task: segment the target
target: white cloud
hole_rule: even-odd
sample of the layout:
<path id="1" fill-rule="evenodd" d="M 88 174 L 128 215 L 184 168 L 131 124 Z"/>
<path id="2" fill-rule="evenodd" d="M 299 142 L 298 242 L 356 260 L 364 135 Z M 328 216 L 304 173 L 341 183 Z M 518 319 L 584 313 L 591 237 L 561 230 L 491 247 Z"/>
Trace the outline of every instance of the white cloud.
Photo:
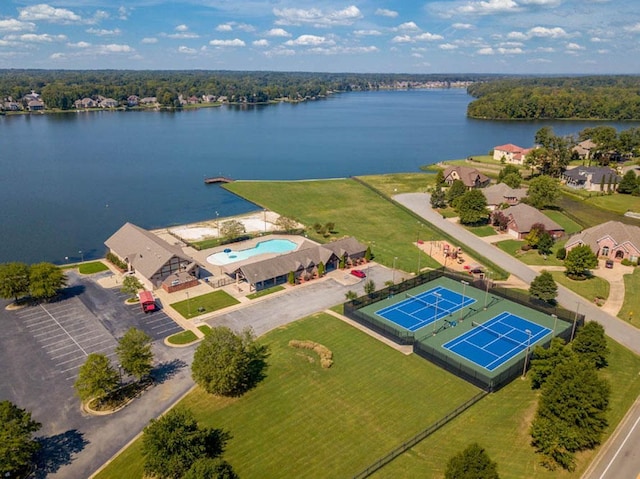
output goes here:
<path id="1" fill-rule="evenodd" d="M 4 20 L 0 20 L 0 32 L 6 32 L 29 31 L 33 31 L 35 28 L 35 24 L 31 22 L 26 22 L 15 19 L 6 19 Z"/>
<path id="2" fill-rule="evenodd" d="M 525 34 L 526 33 L 516 31 L 512 31 L 507 34 L 507 38 L 509 39 L 518 40 L 526 40 L 530 38 Z"/>
<path id="3" fill-rule="evenodd" d="M 490 0 L 486 1 L 482 1 L 468 2 L 467 4 L 454 9 L 454 13 L 485 15 L 499 13 L 520 11 L 521 7 L 513 0 Z"/>
<path id="4" fill-rule="evenodd" d="M 171 34 L 166 34 L 165 36 L 172 39 L 192 39 L 199 38 L 199 35 L 195 33 L 191 32 L 179 32 Z"/>
<path id="5" fill-rule="evenodd" d="M 332 47 L 317 47 L 311 48 L 306 52 L 312 53 L 328 55 L 345 54 L 351 54 L 370 53 L 379 51 L 377 47 L 374 46 L 360 47 L 330 46 Z"/>
<path id="6" fill-rule="evenodd" d="M 585 50 L 585 47 L 582 46 L 576 43 L 567 43 L 565 47 L 566 47 L 567 50 L 574 51 Z"/>
<path id="7" fill-rule="evenodd" d="M 351 25 L 357 20 L 362 18 L 362 14 L 356 6 L 352 5 L 341 10 L 322 11 L 316 8 L 307 9 L 287 8 L 280 9 L 274 8 L 273 13 L 279 19 L 274 22 L 278 25 L 294 25 L 311 24 L 317 27 L 323 27 Z"/>
<path id="8" fill-rule="evenodd" d="M 217 26 L 215 30 L 217 31 L 224 32 L 228 32 L 233 30 L 233 28 L 230 24 L 226 23 L 227 24 L 221 24 Z"/>
<path id="9" fill-rule="evenodd" d="M 53 53 L 49 58 L 53 60 L 61 60 L 66 59 L 66 55 L 63 53 L 59 53 L 59 52 L 57 53 Z"/>
<path id="10" fill-rule="evenodd" d="M 602 43 L 611 41 L 609 39 L 605 39 L 600 37 L 592 37 L 590 40 L 591 42 L 596 43 Z"/>
<path id="11" fill-rule="evenodd" d="M 448 43 L 443 44 L 439 45 L 439 48 L 443 50 L 453 50 L 458 48 L 458 46 L 454 44 Z"/>
<path id="12" fill-rule="evenodd" d="M 120 53 L 128 53 L 136 51 L 128 45 L 124 44 L 109 44 L 107 45 L 99 45 L 98 48 L 97 53 L 101 54 Z"/>
<path id="13" fill-rule="evenodd" d="M 408 43 L 412 41 L 411 37 L 408 35 L 399 35 L 392 38 L 391 42 L 394 43 Z"/>
<path id="14" fill-rule="evenodd" d="M 561 4 L 563 0 L 519 0 L 519 3 L 525 5 L 544 6 L 542 7 L 551 6 L 556 6 Z"/>
<path id="15" fill-rule="evenodd" d="M 557 38 L 566 38 L 570 36 L 564 29 L 559 27 L 550 28 L 538 26 L 530 29 L 527 33 L 529 37 L 550 38 L 556 39 Z"/>
<path id="16" fill-rule="evenodd" d="M 357 30 L 352 33 L 357 36 L 378 36 L 383 34 L 379 30 L 375 30 Z"/>
<path id="17" fill-rule="evenodd" d="M 243 47 L 246 45 L 244 41 L 236 38 L 237 39 L 230 40 L 226 40 L 216 39 L 209 41 L 209 45 L 213 46 L 222 47 Z"/>
<path id="18" fill-rule="evenodd" d="M 281 48 L 277 48 L 269 51 L 264 52 L 264 55 L 268 57 L 281 56 L 294 56 L 296 53 L 296 51 L 292 49 Z"/>
<path id="19" fill-rule="evenodd" d="M 141 43 L 146 44 L 156 44 L 158 41 L 158 39 L 154 37 L 146 37 L 141 40 Z"/>
<path id="20" fill-rule="evenodd" d="M 67 41 L 67 37 L 64 35 L 38 34 L 28 33 L 30 34 L 14 35 L 8 35 L 4 37 L 5 40 L 18 41 L 33 43 L 47 43 Z"/>
<path id="21" fill-rule="evenodd" d="M 190 54 L 196 54 L 197 52 L 197 50 L 196 49 L 185 46 L 180 46 L 178 47 L 178 51 L 179 53 Z"/>
<path id="22" fill-rule="evenodd" d="M 610 53 L 610 50 L 606 49 L 598 49 L 597 52 L 599 54 L 606 54 Z"/>
<path id="23" fill-rule="evenodd" d="M 412 21 L 408 22 L 403 23 L 397 27 L 397 30 L 410 31 L 419 31 L 420 29 L 416 23 Z"/>
<path id="24" fill-rule="evenodd" d="M 118 18 L 121 20 L 127 20 L 129 16 L 131 10 L 124 6 L 120 6 L 118 9 Z"/>
<path id="25" fill-rule="evenodd" d="M 252 45 L 258 47 L 265 47 L 269 46 L 269 41 L 265 39 L 260 39 L 252 42 Z"/>
<path id="26" fill-rule="evenodd" d="M 419 53 L 413 53 L 412 52 L 411 57 L 418 58 L 423 58 L 423 55 Z"/>
<path id="27" fill-rule="evenodd" d="M 91 19 L 87 19 L 85 23 L 90 24 L 96 24 L 109 18 L 110 16 L 108 12 L 101 10 L 96 11 L 96 12 Z"/>
<path id="28" fill-rule="evenodd" d="M 624 30 L 631 33 L 640 33 L 640 22 L 639 22 L 632 25 L 630 25 L 623 27 Z"/>
<path id="29" fill-rule="evenodd" d="M 81 48 L 79 49 L 89 48 L 92 44 L 87 42 L 81 41 L 74 43 L 67 43 L 67 46 L 71 48 Z"/>
<path id="30" fill-rule="evenodd" d="M 266 36 L 275 37 L 291 37 L 291 34 L 285 30 L 281 28 L 274 28 L 266 32 Z"/>
<path id="31" fill-rule="evenodd" d="M 375 12 L 375 15 L 387 17 L 391 18 L 395 18 L 398 16 L 398 12 L 391 10 L 382 8 L 378 8 Z"/>
<path id="32" fill-rule="evenodd" d="M 44 21 L 52 23 L 72 23 L 82 21 L 82 18 L 71 10 L 60 8 L 55 8 L 47 4 L 39 4 L 19 9 L 19 19 L 27 21 Z"/>
<path id="33" fill-rule="evenodd" d="M 529 60 L 528 59 L 528 63 L 551 63 L 551 60 L 546 59 L 542 58 L 534 58 Z"/>
<path id="34" fill-rule="evenodd" d="M 306 34 L 300 36 L 296 39 L 285 42 L 285 45 L 290 46 L 315 46 L 320 45 L 327 44 L 331 45 L 335 43 L 331 40 L 327 40 L 327 38 L 323 36 L 319 36 Z"/>
<path id="35" fill-rule="evenodd" d="M 253 32 L 257 29 L 252 25 L 244 23 L 236 23 L 235 25 L 237 29 L 248 33 Z"/>
<path id="36" fill-rule="evenodd" d="M 496 49 L 496 52 L 500 54 L 520 54 L 524 53 L 522 49 L 520 48 L 508 48 L 500 47 Z"/>
<path id="37" fill-rule="evenodd" d="M 427 32 L 414 36 L 414 40 L 421 41 L 431 41 L 442 40 L 445 38 L 444 37 L 438 34 L 434 34 Z"/>
<path id="38" fill-rule="evenodd" d="M 104 29 L 99 29 L 91 28 L 86 30 L 87 33 L 93 34 L 99 36 L 113 36 L 121 34 L 121 30 L 117 28 L 112 30 Z"/>
<path id="39" fill-rule="evenodd" d="M 189 30 L 189 27 L 185 24 L 181 24 L 177 26 L 176 26 L 174 30 L 178 32 L 184 32 Z"/>
<path id="40" fill-rule="evenodd" d="M 551 47 L 540 47 L 536 49 L 537 52 L 548 53 L 553 53 L 555 52 L 555 48 Z"/>
<path id="41" fill-rule="evenodd" d="M 468 30 L 473 28 L 473 25 L 468 23 L 454 23 L 453 25 L 452 23 L 452 28 L 459 30 Z"/>
<path id="42" fill-rule="evenodd" d="M 477 53 L 481 55 L 492 55 L 495 53 L 493 49 L 490 47 L 485 47 L 478 50 Z"/>

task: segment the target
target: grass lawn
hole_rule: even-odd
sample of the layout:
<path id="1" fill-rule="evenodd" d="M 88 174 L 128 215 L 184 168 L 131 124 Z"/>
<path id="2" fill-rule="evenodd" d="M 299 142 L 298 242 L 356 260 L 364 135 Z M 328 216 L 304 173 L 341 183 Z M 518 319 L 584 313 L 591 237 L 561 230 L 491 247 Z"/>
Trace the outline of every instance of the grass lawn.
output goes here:
<path id="1" fill-rule="evenodd" d="M 569 235 L 576 233 L 582 230 L 583 228 L 581 225 L 571 219 L 561 212 L 556 210 L 544 210 L 543 213 L 544 214 L 564 228 L 566 234 Z"/>
<path id="2" fill-rule="evenodd" d="M 246 297 L 249 299 L 254 299 L 274 293 L 285 289 L 283 285 L 280 285 L 265 289 L 264 289 L 255 293 L 249 294 Z"/>
<path id="3" fill-rule="evenodd" d="M 435 186 L 435 174 L 431 173 L 399 173 L 397 174 L 373 175 L 360 178 L 369 184 L 389 196 L 403 193 L 424 192 L 430 187 Z"/>
<path id="4" fill-rule="evenodd" d="M 188 319 L 210 312 L 225 308 L 239 303 L 240 302 L 223 290 L 218 290 L 199 296 L 198 296 L 174 303 L 169 305 L 185 318 Z"/>
<path id="5" fill-rule="evenodd" d="M 535 250 L 521 251 L 520 248 L 527 243 L 523 240 L 505 240 L 495 243 L 498 248 L 528 265 L 541 266 L 562 266 L 564 262 L 555 258 L 555 253 L 560 247 L 564 245 L 564 241 L 558 242 L 552 247 L 552 254 L 548 255 L 546 259 Z"/>
<path id="6" fill-rule="evenodd" d="M 567 215 L 581 224 L 586 228 L 601 224 L 611 220 L 619 221 L 628 224 L 639 225 L 638 220 L 623 216 L 621 213 L 600 208 L 597 201 L 604 202 L 607 197 L 594 197 L 590 199 L 579 199 L 569 193 L 563 192 L 557 203 Z M 630 195 L 611 195 L 618 201 L 623 196 L 627 197 Z M 635 202 L 633 207 L 630 203 L 622 212 L 623 214 L 628 209 L 635 208 Z M 636 197 L 631 197 L 638 201 Z"/>
<path id="7" fill-rule="evenodd" d="M 482 226 L 468 227 L 465 228 L 477 236 L 482 237 L 492 236 L 496 234 L 496 230 L 493 227 L 486 225 Z"/>
<path id="8" fill-rule="evenodd" d="M 551 273 L 555 281 L 592 302 L 596 298 L 600 298 L 604 299 L 608 298 L 610 290 L 610 286 L 609 282 L 601 278 L 594 276 L 582 281 L 573 280 L 569 278 L 561 271 L 553 271 Z"/>
<path id="9" fill-rule="evenodd" d="M 578 454 L 577 470 L 572 473 L 563 470 L 549 471 L 541 466 L 530 444 L 529 427 L 537 406 L 537 392 L 530 389 L 530 382 L 517 379 L 509 385 L 497 392 L 488 396 L 453 421 L 406 453 L 396 459 L 372 477 L 376 479 L 422 477 L 442 479 L 448 459 L 473 442 L 478 442 L 498 464 L 498 471 L 502 479 L 579 479 L 598 451 L 589 451 Z M 610 355 L 608 367 L 602 373 L 611 383 L 612 394 L 608 416 L 609 424 L 606 434 L 610 435 L 640 392 L 640 358 L 613 341 L 609 340 Z"/>
<path id="10" fill-rule="evenodd" d="M 197 326 L 197 329 L 201 331 L 204 334 L 206 334 L 210 332 L 211 331 L 211 327 L 208 325 L 206 324 L 202 324 L 204 325 Z"/>
<path id="11" fill-rule="evenodd" d="M 87 275 L 109 270 L 105 264 L 100 261 L 93 261 L 95 262 L 83 263 L 78 266 L 79 273 Z"/>
<path id="12" fill-rule="evenodd" d="M 618 314 L 619 318 L 629 322 L 636 327 L 640 327 L 640 295 L 636 293 L 640 290 L 640 269 L 635 267 L 633 274 L 628 274 L 623 276 L 625 287 L 625 297 L 623 305 Z"/>
<path id="13" fill-rule="evenodd" d="M 640 197 L 616 193 L 616 194 L 597 196 L 590 198 L 588 202 L 601 208 L 612 211 L 621 215 L 628 211 L 640 212 Z"/>
<path id="14" fill-rule="evenodd" d="M 476 388 L 415 355 L 406 356 L 330 315 L 318 314 L 269 333 L 260 340 L 270 346 L 269 366 L 266 379 L 254 389 L 240 398 L 221 398 L 209 395 L 197 388 L 181 402 L 195 413 L 201 425 L 224 428 L 233 434 L 224 456 L 242 478 L 350 477 L 479 392 Z M 143 473 L 139 439 L 98 475 L 99 479 L 141 478 Z M 330 369 L 321 369 L 316 353 L 288 347 L 290 339 L 307 339 L 321 343 L 333 352 L 334 364 Z M 425 468 L 421 475 L 431 477 Z"/>
<path id="15" fill-rule="evenodd" d="M 167 340 L 170 344 L 178 345 L 182 345 L 192 343 L 198 339 L 196 335 L 192 330 L 186 330 L 179 333 L 170 336 Z"/>
<path id="16" fill-rule="evenodd" d="M 322 180 L 317 181 L 266 182 L 247 182 L 237 181 L 223 186 L 231 191 L 253 202 L 286 216 L 295 218 L 307 226 L 310 238 L 322 243 L 328 241 L 315 232 L 311 226 L 316 223 L 334 222 L 337 233 L 334 237 L 353 236 L 363 243 L 370 244 L 376 261 L 389 267 L 393 265 L 393 258 L 397 257 L 397 266 L 401 271 L 416 272 L 418 253 L 414 244 L 418 236 L 425 241 L 439 239 L 439 234 L 430 228 L 427 222 L 421 222 L 389 201 L 354 180 Z M 438 263 L 423 252 L 420 262 L 422 267 L 439 267 Z"/>
<path id="17" fill-rule="evenodd" d="M 448 207 L 444 208 L 438 209 L 438 211 L 443 217 L 448 218 L 454 218 L 458 216 L 458 213 L 451 207 Z"/>

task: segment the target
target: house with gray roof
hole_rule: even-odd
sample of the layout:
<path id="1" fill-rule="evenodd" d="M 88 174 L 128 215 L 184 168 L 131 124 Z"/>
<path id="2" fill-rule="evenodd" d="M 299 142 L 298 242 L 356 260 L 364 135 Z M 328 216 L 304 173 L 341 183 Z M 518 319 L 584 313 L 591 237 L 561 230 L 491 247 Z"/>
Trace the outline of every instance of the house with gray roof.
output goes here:
<path id="1" fill-rule="evenodd" d="M 129 272 L 133 273 L 148 289 L 154 289 L 160 287 L 164 280 L 176 273 L 185 272 L 196 278 L 200 275 L 200 267 L 198 263 L 183 253 L 180 247 L 170 244 L 154 234 L 131 223 L 127 222 L 105 242 L 106 247 L 121 260 L 127 264 Z"/>
<path id="2" fill-rule="evenodd" d="M 620 182 L 621 177 L 617 175 L 616 171 L 607 167 L 585 166 L 580 166 L 567 170 L 563 173 L 562 178 L 567 186 L 578 189 L 584 189 L 590 191 L 606 191 L 610 183 L 613 189 Z"/>
<path id="3" fill-rule="evenodd" d="M 463 166 L 447 166 L 443 172 L 444 180 L 449 186 L 456 180 L 461 180 L 465 185 L 469 189 L 486 187 L 490 182 L 490 178 L 485 175 L 475 168 Z"/>
<path id="4" fill-rule="evenodd" d="M 616 221 L 608 221 L 608 222 L 586 229 L 579 233 L 572 236 L 567 242 L 565 246 L 567 252 L 576 247 L 582 245 L 588 245 L 596 256 L 619 261 L 626 259 L 630 261 L 635 262 L 640 259 L 640 227 L 626 224 Z"/>
<path id="5" fill-rule="evenodd" d="M 592 140 L 588 139 L 577 144 L 572 148 L 572 152 L 575 152 L 579 158 L 584 159 L 590 159 L 592 155 L 591 151 L 595 149 L 597 146 Z"/>
<path id="6" fill-rule="evenodd" d="M 487 201 L 487 205 L 490 210 L 495 210 L 506 204 L 507 205 L 512 206 L 518 204 L 521 200 L 527 196 L 528 189 L 524 188 L 513 188 L 503 183 L 499 183 L 488 187 L 481 190 Z"/>
<path id="7" fill-rule="evenodd" d="M 534 224 L 542 224 L 547 232 L 549 232 L 554 239 L 561 237 L 564 233 L 564 228 L 532 206 L 521 203 L 501 211 L 509 220 L 507 227 L 507 232 L 511 235 L 518 239 L 523 239 L 531 230 Z"/>

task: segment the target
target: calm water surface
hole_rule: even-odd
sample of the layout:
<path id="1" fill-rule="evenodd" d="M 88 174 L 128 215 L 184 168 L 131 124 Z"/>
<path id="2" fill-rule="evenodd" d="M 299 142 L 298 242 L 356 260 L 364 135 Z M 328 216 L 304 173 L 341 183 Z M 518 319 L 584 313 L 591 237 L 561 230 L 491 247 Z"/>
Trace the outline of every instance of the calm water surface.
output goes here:
<path id="1" fill-rule="evenodd" d="M 99 257 L 105 253 L 103 242 L 127 220 L 149 229 L 213 218 L 217 210 L 221 217 L 252 211 L 258 207 L 215 186 L 203 184 L 203 177 L 223 175 L 238 179 L 286 179 L 325 178 L 384 173 L 416 171 L 421 165 L 488 152 L 493 146 L 510 142 L 530 147 L 536 131 L 544 125 L 552 125 L 557 134 L 576 133 L 593 122 L 491 122 L 466 119 L 466 107 L 471 98 L 461 89 L 426 91 L 376 92 L 342 94 L 317 102 L 242 108 L 229 106 L 179 112 L 102 112 L 0 117 L 0 262 L 17 260 L 25 262 L 78 260 Z M 619 128 L 628 128 L 639 123 L 613 124 Z"/>

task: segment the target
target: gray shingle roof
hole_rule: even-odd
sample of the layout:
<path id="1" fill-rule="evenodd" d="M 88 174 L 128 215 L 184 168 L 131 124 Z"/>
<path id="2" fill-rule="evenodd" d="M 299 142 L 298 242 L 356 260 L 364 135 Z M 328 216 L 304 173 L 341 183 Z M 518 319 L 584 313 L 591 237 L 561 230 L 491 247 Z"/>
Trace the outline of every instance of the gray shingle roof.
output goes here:
<path id="1" fill-rule="evenodd" d="M 502 211 L 504 215 L 511 218 L 517 226 L 517 230 L 521 233 L 526 233 L 530 231 L 532 226 L 537 223 L 544 224 L 546 231 L 564 231 L 564 229 L 558 224 L 535 208 L 529 205 L 521 203 L 510 207 Z"/>
<path id="2" fill-rule="evenodd" d="M 608 181 L 610 176 L 612 182 L 613 181 L 619 182 L 621 178 L 617 174 L 613 169 L 606 167 L 599 167 L 580 166 L 567 170 L 562 174 L 567 178 L 569 178 L 575 181 L 584 182 L 586 181 L 589 175 L 591 175 L 591 183 L 596 184 L 601 183 L 602 179 Z"/>
<path id="3" fill-rule="evenodd" d="M 491 180 L 485 175 L 475 168 L 463 166 L 448 166 L 443 172 L 444 178 L 447 179 L 455 171 L 460 180 L 468 187 L 475 187 L 477 181 L 482 184 Z"/>
<path id="4" fill-rule="evenodd" d="M 506 202 L 510 198 L 514 198 L 518 201 L 527 196 L 527 189 L 521 188 L 514 189 L 503 183 L 499 183 L 483 189 L 482 191 L 486 198 L 488 205 L 499 205 Z"/>
<path id="5" fill-rule="evenodd" d="M 577 244 L 586 244 L 595 252 L 599 250 L 598 241 L 606 237 L 611 237 L 616 244 L 616 246 L 627 242 L 634 244 L 635 248 L 640 249 L 640 227 L 629 225 L 616 221 L 608 221 L 608 222 L 583 230 L 582 232 L 572 236 L 566 243 L 566 247 L 570 247 Z"/>

